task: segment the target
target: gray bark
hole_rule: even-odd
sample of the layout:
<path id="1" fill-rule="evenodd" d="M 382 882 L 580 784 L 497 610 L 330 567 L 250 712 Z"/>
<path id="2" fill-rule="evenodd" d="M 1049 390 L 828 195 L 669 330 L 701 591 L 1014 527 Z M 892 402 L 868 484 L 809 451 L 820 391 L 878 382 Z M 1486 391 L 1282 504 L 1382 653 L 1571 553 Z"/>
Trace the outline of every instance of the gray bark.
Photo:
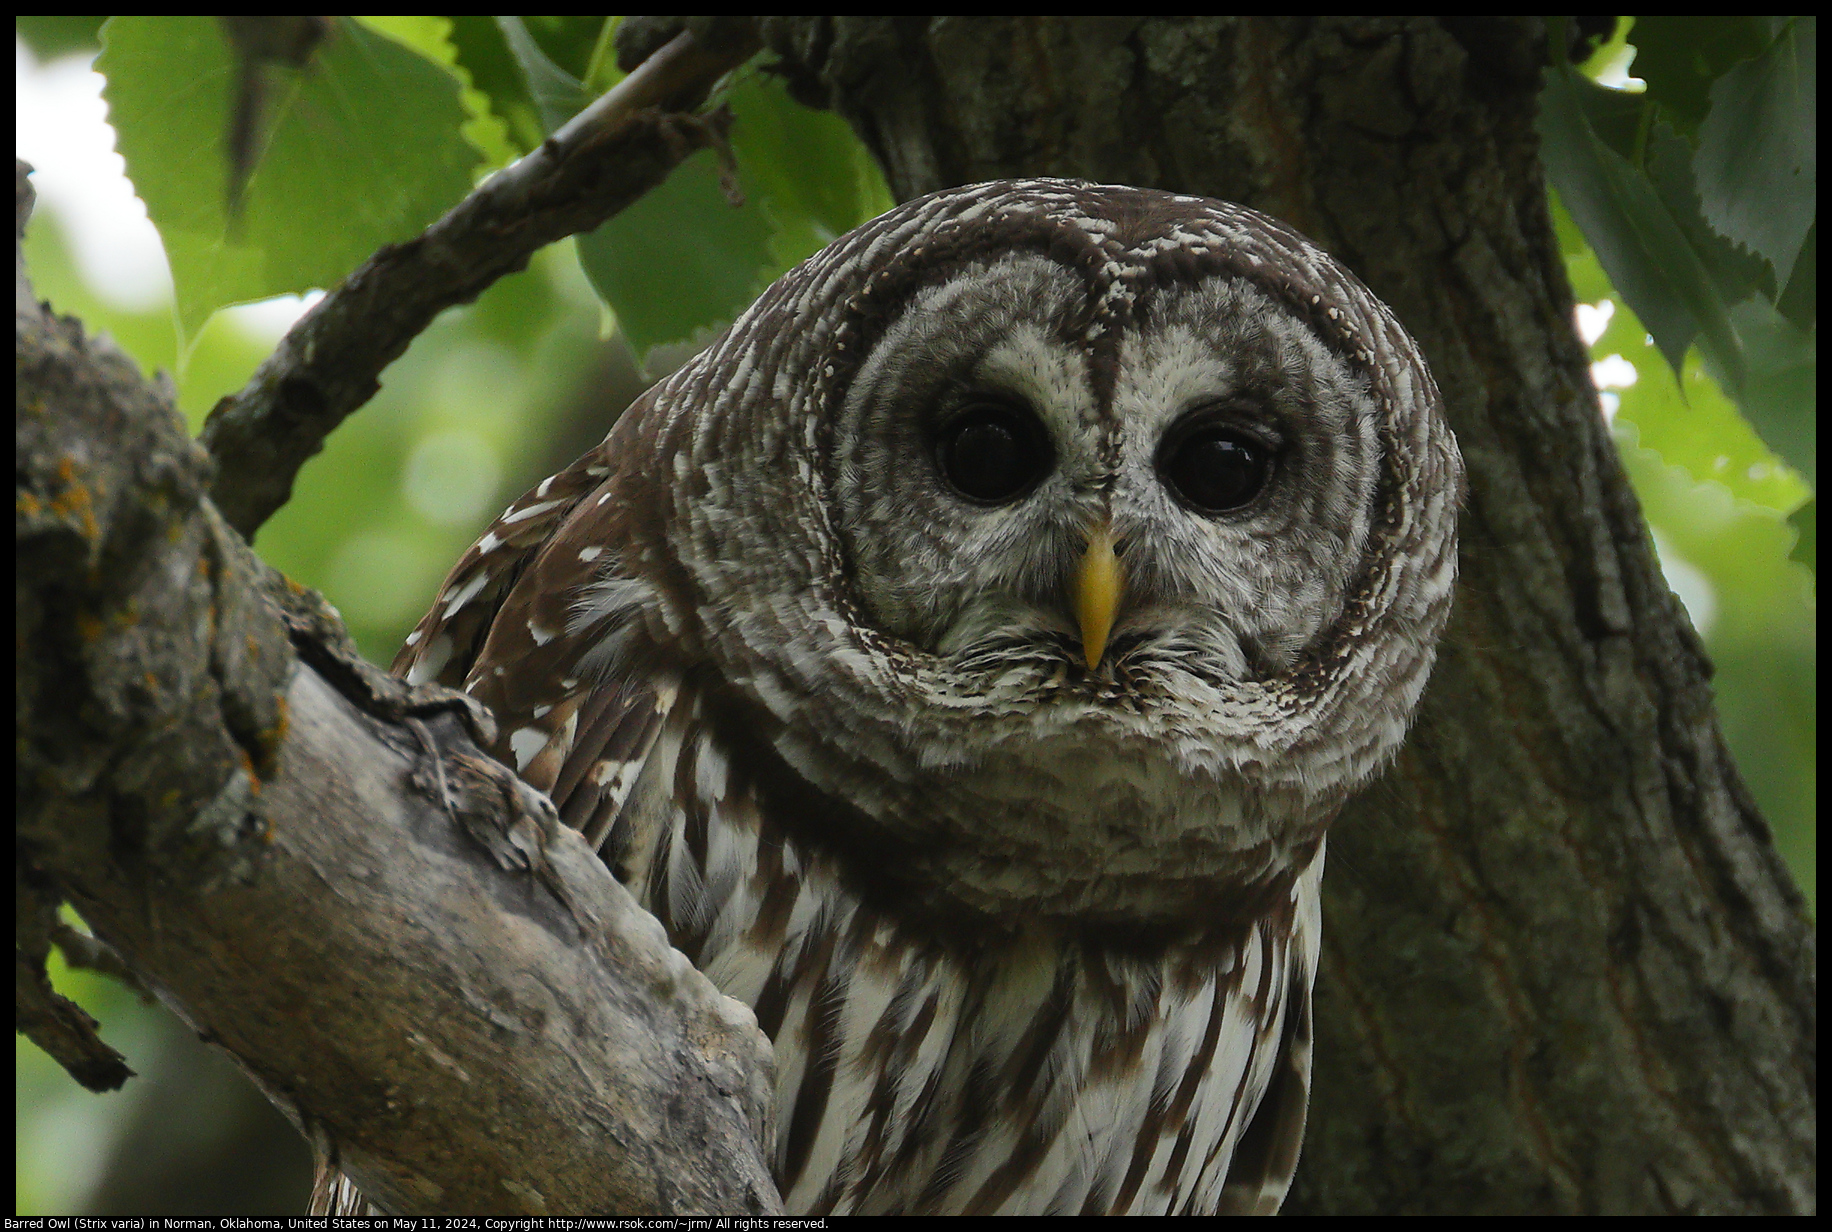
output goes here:
<path id="1" fill-rule="evenodd" d="M 937 18 L 766 18 L 763 35 L 799 96 L 844 114 L 878 157 L 899 199 L 955 184 L 1040 173 L 1156 187 L 1242 202 L 1288 221 L 1343 261 L 1395 310 L 1428 356 L 1470 470 L 1456 614 L 1416 728 L 1400 763 L 1341 816 L 1332 833 L 1311 1129 L 1287 1213 L 1505 1213 L 1808 1212 L 1815 1207 L 1815 948 L 1809 915 L 1728 755 L 1713 712 L 1707 658 L 1663 578 L 1589 381 L 1532 132 L 1544 37 L 1538 23 L 1505 19 Z"/>

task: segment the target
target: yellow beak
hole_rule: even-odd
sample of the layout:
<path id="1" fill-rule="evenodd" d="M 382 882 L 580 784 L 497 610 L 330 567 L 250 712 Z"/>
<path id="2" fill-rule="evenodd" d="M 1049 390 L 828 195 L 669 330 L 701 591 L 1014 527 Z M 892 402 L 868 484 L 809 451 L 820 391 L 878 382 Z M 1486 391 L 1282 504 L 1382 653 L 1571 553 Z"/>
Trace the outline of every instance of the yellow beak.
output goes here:
<path id="1" fill-rule="evenodd" d="M 1102 657 L 1116 617 L 1124 586 L 1123 571 L 1114 550 L 1114 539 L 1109 526 L 1103 523 L 1092 532 L 1074 578 L 1074 601 L 1086 660 L 1090 670 L 1096 668 Z"/>

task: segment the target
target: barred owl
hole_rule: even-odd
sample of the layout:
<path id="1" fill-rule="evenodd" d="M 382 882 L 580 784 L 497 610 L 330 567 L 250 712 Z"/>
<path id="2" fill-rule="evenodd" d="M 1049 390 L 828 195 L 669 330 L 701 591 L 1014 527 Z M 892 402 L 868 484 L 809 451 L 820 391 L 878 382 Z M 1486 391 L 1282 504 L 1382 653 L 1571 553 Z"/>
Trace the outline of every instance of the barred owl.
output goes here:
<path id="1" fill-rule="evenodd" d="M 715 344 L 632 406 L 600 446 L 517 501 L 463 557 L 395 665 L 411 679 L 463 687 L 496 713 L 503 759 L 551 799 L 717 986 L 752 1006 L 778 1058 L 777 1181 L 789 1210 L 808 1212 L 1273 1212 L 1289 1188 L 1306 1119 L 1325 831 L 1342 804 L 1398 747 L 1426 680 L 1451 600 L 1462 465 L 1425 363 L 1391 313 L 1333 259 L 1270 217 L 1218 201 L 1074 181 L 1033 179 L 949 189 L 905 204 L 835 242 L 775 283 Z"/>

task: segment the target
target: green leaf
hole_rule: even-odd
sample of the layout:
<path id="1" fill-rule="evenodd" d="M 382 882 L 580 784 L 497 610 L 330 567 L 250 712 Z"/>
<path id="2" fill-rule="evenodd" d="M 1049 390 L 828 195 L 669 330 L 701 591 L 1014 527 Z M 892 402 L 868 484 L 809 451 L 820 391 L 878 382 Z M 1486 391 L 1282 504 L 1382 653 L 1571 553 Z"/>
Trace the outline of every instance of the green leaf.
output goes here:
<path id="1" fill-rule="evenodd" d="M 894 204 L 877 166 L 841 118 L 794 103 L 779 84 L 754 72 L 737 80 L 726 99 L 734 117 L 732 152 L 736 173 L 721 169 L 717 153 L 704 150 L 677 168 L 670 178 L 592 233 L 576 240 L 581 266 L 639 357 L 665 343 L 681 341 L 732 321 L 768 282 L 830 241 Z M 538 24 L 532 19 L 496 18 L 493 36 L 474 20 L 454 19 L 453 35 L 460 65 L 475 65 L 473 80 L 483 85 L 500 114 L 534 118 L 540 136 L 555 130 L 589 104 L 594 94 L 573 69 L 606 83 L 616 74 L 607 53 L 610 24 Z M 734 206 L 732 186 L 743 203 Z"/>
<path id="2" fill-rule="evenodd" d="M 364 16 L 354 18 L 369 29 L 392 38 L 457 75 L 466 84 L 460 96 L 469 118 L 460 130 L 487 167 L 501 167 L 512 161 L 524 151 L 510 140 L 507 121 L 493 109 L 488 94 L 476 89 L 468 70 L 460 61 L 458 48 L 454 39 L 454 18 L 444 16 L 406 15 Z"/>
<path id="3" fill-rule="evenodd" d="M 99 30 L 107 16 L 16 15 L 16 36 L 30 48 L 34 56 L 42 62 L 76 52 L 93 52 L 99 48 Z"/>
<path id="4" fill-rule="evenodd" d="M 593 286 L 615 314 L 619 326 L 639 358 L 657 345 L 683 340 L 733 320 L 761 289 L 761 274 L 771 263 L 772 226 L 753 200 L 736 209 L 724 191 L 715 152 L 701 151 L 677 168 L 668 179 L 594 231 L 577 239 L 580 262 Z"/>
<path id="5" fill-rule="evenodd" d="M 207 17 L 114 17 L 103 27 L 104 50 L 96 65 L 109 78 L 104 93 L 130 177 L 161 235 L 172 269 L 181 334 L 191 339 L 217 308 L 335 284 L 380 246 L 413 236 L 469 191 L 476 155 L 459 133 L 466 117 L 451 72 L 344 17 L 301 70 L 267 68 L 256 161 L 243 194 L 241 218 L 233 233 L 228 225 L 226 145 L 241 69 L 214 20 Z"/>
<path id="6" fill-rule="evenodd" d="M 430 60 L 449 67 L 455 63 L 455 49 L 450 39 L 451 21 L 448 17 L 423 15 L 390 15 L 386 16 L 359 16 L 354 19 L 366 28 L 390 38 Z"/>
<path id="7" fill-rule="evenodd" d="M 539 118 L 542 136 L 551 134 L 591 102 L 593 96 L 583 85 L 579 76 L 554 60 L 522 17 L 496 17 L 496 22 L 519 69 Z M 577 47 L 562 45 L 561 50 L 577 51 Z"/>
<path id="8" fill-rule="evenodd" d="M 1789 523 L 1795 530 L 1798 537 L 1789 558 L 1812 571 L 1816 572 L 1816 500 L 1811 500 L 1789 516 Z"/>
<path id="9" fill-rule="evenodd" d="M 1642 323 L 1610 283 L 1596 254 L 1579 239 L 1565 251 L 1567 273 L 1579 302 L 1614 301 L 1614 316 L 1590 349 L 1594 360 L 1618 355 L 1634 366 L 1638 375 L 1633 385 L 1610 393 L 1617 401 L 1616 422 L 1635 425 L 1640 446 L 1657 452 L 1665 464 L 1683 468 L 1694 482 L 1722 484 L 1735 496 L 1784 516 L 1810 497 L 1811 490 L 1801 476 L 1785 465 L 1707 370 L 1697 351 L 1690 352 L 1679 381 L 1651 341 Z M 1561 236 L 1578 234 L 1555 193 L 1551 202 L 1555 226 Z"/>
<path id="10" fill-rule="evenodd" d="M 1759 256 L 1739 248 L 1716 231 L 1705 219 L 1693 175 L 1693 148 L 1663 121 L 1654 126 L 1646 151 L 1646 171 L 1660 198 L 1711 279 L 1723 304 L 1734 304 L 1758 290 L 1771 297 L 1775 286 L 1770 265 Z"/>
<path id="11" fill-rule="evenodd" d="M 1731 312 L 1744 343 L 1748 374 L 1738 406 L 1768 446 L 1810 482 L 1816 484 L 1816 348 L 1813 337 L 1780 315 L 1767 299 L 1758 295 L 1741 302 Z"/>
<path id="12" fill-rule="evenodd" d="M 1574 79 L 1585 84 L 1575 87 L 1585 117 L 1595 138 L 1630 163 L 1640 162 L 1646 125 L 1651 122 L 1650 105 L 1647 95 L 1600 86 L 1579 72 Z"/>
<path id="13" fill-rule="evenodd" d="M 1565 65 L 1548 68 L 1538 123 L 1549 177 L 1615 286 L 1641 319 L 1676 373 L 1693 338 L 1700 337 L 1733 391 L 1741 389 L 1742 354 L 1721 294 L 1648 176 L 1597 136 L 1587 106 L 1614 108 L 1616 104 L 1599 96 L 1611 94 Z"/>
<path id="14" fill-rule="evenodd" d="M 572 15 L 568 16 L 524 16 L 516 19 L 538 45 L 548 60 L 576 81 L 588 81 L 600 47 L 604 45 L 615 18 L 602 16 Z"/>
<path id="15" fill-rule="evenodd" d="M 836 237 L 890 207 L 891 197 L 874 162 L 842 119 L 798 105 L 775 81 L 754 74 L 734 84 L 728 101 L 735 118 L 732 141 L 743 205 L 735 209 L 722 188 L 716 156 L 708 150 L 685 162 L 666 182 L 578 243 L 582 265 L 639 356 L 658 345 L 683 340 L 732 321 L 771 280 Z"/>
<path id="16" fill-rule="evenodd" d="M 1816 325 L 1816 228 L 1816 223 L 1809 229 L 1800 254 L 1796 260 L 1794 270 L 1777 302 L 1778 311 L 1799 328 L 1811 332 Z"/>
<path id="17" fill-rule="evenodd" d="M 1771 262 L 1779 285 L 1787 284 L 1816 213 L 1816 18 L 1808 16 L 1795 19 L 1762 55 L 1730 69 L 1710 87 L 1711 109 L 1700 128 L 1695 170 L 1705 216 L 1716 230 Z"/>
<path id="18" fill-rule="evenodd" d="M 1709 92 L 1714 82 L 1736 63 L 1760 55 L 1771 40 L 1764 18 L 1745 16 L 1637 16 L 1627 39 L 1636 49 L 1632 73 L 1647 84 L 1647 94 L 1685 134 L 1694 134 L 1710 109 Z"/>
<path id="19" fill-rule="evenodd" d="M 807 108 L 797 103 L 772 79 L 755 76 L 734 87 L 729 102 L 736 119 L 731 141 L 747 200 L 754 200 L 776 229 L 771 244 L 772 260 L 762 280 L 765 284 L 859 224 L 891 208 L 894 202 L 875 162 L 843 119 L 831 112 Z"/>
<path id="20" fill-rule="evenodd" d="M 451 15 L 452 37 L 458 67 L 469 77 L 473 88 L 487 99 L 491 112 L 506 124 L 510 139 L 523 153 L 539 145 L 546 134 L 525 77 L 496 18 L 482 15 Z"/>

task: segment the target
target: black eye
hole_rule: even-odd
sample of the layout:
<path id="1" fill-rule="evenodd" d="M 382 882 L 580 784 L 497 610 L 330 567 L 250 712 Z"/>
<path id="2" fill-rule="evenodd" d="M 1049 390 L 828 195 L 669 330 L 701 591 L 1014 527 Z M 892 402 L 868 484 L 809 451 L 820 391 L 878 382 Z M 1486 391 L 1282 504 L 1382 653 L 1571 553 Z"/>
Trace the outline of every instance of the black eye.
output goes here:
<path id="1" fill-rule="evenodd" d="M 1004 504 L 1028 492 L 1048 472 L 1053 456 L 1046 432 L 1033 414 L 1023 409 L 996 403 L 973 403 L 947 421 L 938 434 L 936 456 L 941 475 L 960 494 L 979 503 Z"/>
<path id="2" fill-rule="evenodd" d="M 1174 429 L 1167 437 L 1158 462 L 1160 475 L 1180 501 L 1200 512 L 1215 514 L 1236 510 L 1251 502 L 1265 488 L 1271 473 L 1273 450 L 1267 444 L 1240 430 L 1225 424 L 1199 422 L 1183 430 Z"/>

